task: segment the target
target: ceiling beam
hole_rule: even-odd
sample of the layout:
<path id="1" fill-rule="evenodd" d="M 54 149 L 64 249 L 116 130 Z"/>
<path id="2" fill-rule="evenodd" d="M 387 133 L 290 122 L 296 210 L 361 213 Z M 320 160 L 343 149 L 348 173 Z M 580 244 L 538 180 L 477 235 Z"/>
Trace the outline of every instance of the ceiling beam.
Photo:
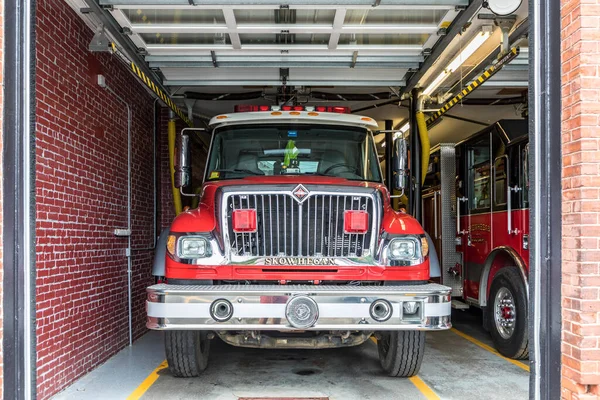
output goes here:
<path id="1" fill-rule="evenodd" d="M 370 8 L 374 5 L 374 0 L 267 0 L 191 0 L 152 0 L 100 0 L 100 5 L 113 6 L 123 6 L 156 8 L 157 6 L 170 7 L 177 6 L 194 7 L 196 2 L 200 6 L 206 7 L 210 6 L 214 8 L 238 6 L 250 7 L 263 6 L 270 6 L 278 8 L 282 5 L 294 7 L 303 6 L 328 8 L 337 7 L 357 7 L 361 6 Z M 455 6 L 467 6 L 470 0 L 383 0 L 378 8 L 389 6 L 406 6 L 418 8 L 425 8 L 429 6 L 441 6 L 453 8 Z"/>
<path id="2" fill-rule="evenodd" d="M 237 25 L 236 19 L 234 14 L 233 9 L 228 9 L 226 8 L 222 10 L 224 15 L 226 26 L 230 32 L 229 36 L 233 49 L 241 49 L 241 41 L 239 36 L 239 32 L 235 32 Z"/>
<path id="3" fill-rule="evenodd" d="M 391 33 L 402 34 L 432 34 L 437 33 L 439 27 L 435 24 L 402 24 L 352 25 L 338 26 L 338 15 L 341 15 L 342 24 L 345 13 L 343 10 L 337 10 L 333 25 L 323 24 L 263 24 L 257 25 L 245 24 L 236 26 L 232 23 L 222 24 L 163 24 L 150 24 L 138 23 L 129 25 L 133 33 L 151 34 L 158 33 L 204 33 L 257 34 L 268 33 L 279 34 L 283 30 L 293 33 L 309 34 L 314 33 L 331 34 L 330 47 L 332 42 L 337 44 L 340 34 L 352 33 L 379 34 Z"/>
<path id="4" fill-rule="evenodd" d="M 419 56 L 422 52 L 422 47 L 418 45 L 338 45 L 336 50 L 329 49 L 327 45 L 301 44 L 292 45 L 286 44 L 242 45 L 242 49 L 236 50 L 230 45 L 198 44 L 150 44 L 146 47 L 148 54 L 155 55 L 164 54 L 179 55 L 183 54 L 192 55 L 199 55 L 210 54 L 210 51 L 222 52 L 233 51 L 240 54 L 245 51 L 253 52 L 254 54 L 271 51 L 280 52 L 283 50 L 291 52 L 289 53 L 302 51 L 309 52 L 313 55 L 320 54 L 333 55 L 347 52 L 351 54 L 355 51 L 359 51 L 361 55 L 372 55 L 376 54 L 382 56 L 388 55 L 405 56 Z"/>
<path id="5" fill-rule="evenodd" d="M 425 60 L 417 72 L 414 73 L 409 79 L 406 86 L 402 89 L 402 93 L 409 93 L 412 89 L 416 87 L 425 72 L 429 70 L 440 57 L 457 35 L 460 34 L 465 24 L 469 22 L 482 7 L 483 0 L 472 0 L 466 9 L 460 12 L 448 29 L 446 34 L 439 40 L 433 48 L 431 53 Z"/>
<path id="6" fill-rule="evenodd" d="M 356 62 L 352 59 L 347 62 L 329 62 L 325 59 L 320 61 L 304 62 L 297 61 L 283 62 L 254 62 L 250 61 L 224 62 L 219 57 L 219 67 L 224 68 L 354 68 L 358 69 L 362 68 L 381 69 L 400 69 L 404 71 L 411 68 L 415 68 L 419 65 L 415 63 L 401 63 L 393 62 L 389 63 L 375 62 Z M 199 62 L 180 62 L 176 61 L 170 62 L 149 62 L 150 68 L 210 68 L 214 67 L 212 60 Z"/>
<path id="7" fill-rule="evenodd" d="M 267 54 L 261 55 L 253 55 L 218 53 L 219 59 L 223 62 L 253 62 L 257 63 L 262 62 L 266 63 L 281 62 L 329 62 L 333 63 L 340 62 L 344 62 L 351 63 L 354 54 L 342 55 L 333 55 L 321 56 L 317 55 L 309 56 L 279 55 L 271 55 Z M 358 55 L 357 62 L 392 63 L 417 65 L 424 60 L 421 56 L 404 56 L 400 55 L 392 56 L 362 55 Z M 162 63 L 179 62 L 211 62 L 211 55 L 184 56 L 180 55 L 149 55 L 145 57 L 147 62 L 158 62 Z"/>
<path id="8" fill-rule="evenodd" d="M 199 80 L 165 80 L 164 83 L 167 86 L 180 86 L 184 87 L 201 86 L 281 86 L 281 81 L 277 79 L 260 79 L 256 80 L 246 79 L 235 80 L 231 79 L 223 80 L 211 80 L 207 79 Z M 406 83 L 402 80 L 366 80 L 362 81 L 358 80 L 304 80 L 288 79 L 287 84 L 289 86 L 338 86 L 349 87 L 354 86 L 358 87 L 362 86 L 375 87 L 402 86 Z"/>
<path id="9" fill-rule="evenodd" d="M 341 33 L 341 29 L 343 25 L 345 20 L 346 10 L 344 9 L 338 9 L 335 13 L 334 20 L 332 26 L 332 30 L 329 41 L 328 48 L 332 50 L 336 49 L 338 45 Z"/>

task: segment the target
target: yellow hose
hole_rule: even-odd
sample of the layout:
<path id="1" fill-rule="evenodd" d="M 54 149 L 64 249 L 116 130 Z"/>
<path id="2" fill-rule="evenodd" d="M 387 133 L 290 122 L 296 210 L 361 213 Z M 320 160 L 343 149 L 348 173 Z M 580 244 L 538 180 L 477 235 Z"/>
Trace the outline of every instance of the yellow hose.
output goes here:
<path id="1" fill-rule="evenodd" d="M 176 124 L 174 119 L 170 119 L 168 122 L 168 142 L 169 152 L 170 170 L 172 187 L 173 199 L 175 214 L 178 215 L 182 212 L 182 206 L 181 195 L 179 189 L 175 187 L 175 153 L 176 131 Z"/>
<path id="2" fill-rule="evenodd" d="M 429 161 L 430 151 L 430 143 L 425 117 L 423 112 L 416 112 L 416 120 L 420 137 L 421 145 L 422 179 L 421 184 L 425 184 L 424 183 L 427 173 Z"/>

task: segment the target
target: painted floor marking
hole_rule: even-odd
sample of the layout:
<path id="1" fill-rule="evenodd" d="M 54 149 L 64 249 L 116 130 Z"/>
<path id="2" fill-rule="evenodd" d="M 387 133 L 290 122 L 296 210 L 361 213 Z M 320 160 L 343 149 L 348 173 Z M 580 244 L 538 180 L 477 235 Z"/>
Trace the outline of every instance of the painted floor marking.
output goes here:
<path id="1" fill-rule="evenodd" d="M 407 379 L 424 395 L 427 400 L 440 400 L 440 398 L 419 376 L 414 376 Z M 373 336 L 371 336 L 371 340 L 377 345 L 377 339 Z"/>
<path id="2" fill-rule="evenodd" d="M 470 336 L 454 328 L 449 329 L 456 334 L 471 342 L 476 345 L 500 357 L 526 371 L 530 373 L 530 367 L 526 364 L 522 362 L 502 356 L 498 351 L 493 348 Z"/>
<path id="3" fill-rule="evenodd" d="M 159 372 L 164 369 L 168 367 L 167 361 L 165 359 L 157 368 L 153 370 L 139 386 L 128 396 L 126 400 L 139 400 L 145 393 L 156 381 L 159 377 Z"/>
<path id="4" fill-rule="evenodd" d="M 418 376 L 414 376 L 409 378 L 410 382 L 424 395 L 426 399 L 431 400 L 440 400 L 440 398 L 422 379 Z"/>

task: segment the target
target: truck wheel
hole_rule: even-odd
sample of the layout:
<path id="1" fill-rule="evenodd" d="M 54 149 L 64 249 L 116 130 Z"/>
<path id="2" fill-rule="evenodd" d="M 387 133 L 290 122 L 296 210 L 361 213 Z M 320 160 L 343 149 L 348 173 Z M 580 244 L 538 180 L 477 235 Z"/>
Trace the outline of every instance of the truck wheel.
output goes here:
<path id="1" fill-rule="evenodd" d="M 491 286 L 487 310 L 491 335 L 496 348 L 505 357 L 516 359 L 528 359 L 528 313 L 526 289 L 522 277 L 516 267 L 509 267 L 501 270 L 495 276 Z"/>
<path id="2" fill-rule="evenodd" d="M 205 370 L 208 364 L 210 345 L 210 341 L 206 336 L 206 332 L 198 331 L 165 331 L 165 351 L 169 369 L 173 376 L 178 377 L 197 377 Z"/>
<path id="3" fill-rule="evenodd" d="M 425 346 L 425 332 L 421 331 L 392 331 L 390 332 L 381 332 L 382 336 L 377 342 L 380 362 L 382 367 L 387 374 L 392 377 L 411 377 L 415 375 L 419 372 L 424 354 Z"/>

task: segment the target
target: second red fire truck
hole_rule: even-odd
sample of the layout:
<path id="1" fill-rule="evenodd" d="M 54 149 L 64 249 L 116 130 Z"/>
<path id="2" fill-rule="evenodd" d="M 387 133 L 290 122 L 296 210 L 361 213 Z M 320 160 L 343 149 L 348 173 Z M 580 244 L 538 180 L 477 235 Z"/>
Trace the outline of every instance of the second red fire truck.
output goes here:
<path id="1" fill-rule="evenodd" d="M 528 358 L 528 309 L 529 241 L 528 159 L 529 155 L 527 120 L 501 120 L 458 144 L 441 144 L 432 150 L 429 167 L 423 193 L 423 208 L 424 228 L 430 235 L 441 259 L 443 284 L 452 287 L 453 304 L 459 308 L 473 306 L 483 309 L 484 325 L 490 332 L 497 350 L 505 356 L 517 359 Z"/>

